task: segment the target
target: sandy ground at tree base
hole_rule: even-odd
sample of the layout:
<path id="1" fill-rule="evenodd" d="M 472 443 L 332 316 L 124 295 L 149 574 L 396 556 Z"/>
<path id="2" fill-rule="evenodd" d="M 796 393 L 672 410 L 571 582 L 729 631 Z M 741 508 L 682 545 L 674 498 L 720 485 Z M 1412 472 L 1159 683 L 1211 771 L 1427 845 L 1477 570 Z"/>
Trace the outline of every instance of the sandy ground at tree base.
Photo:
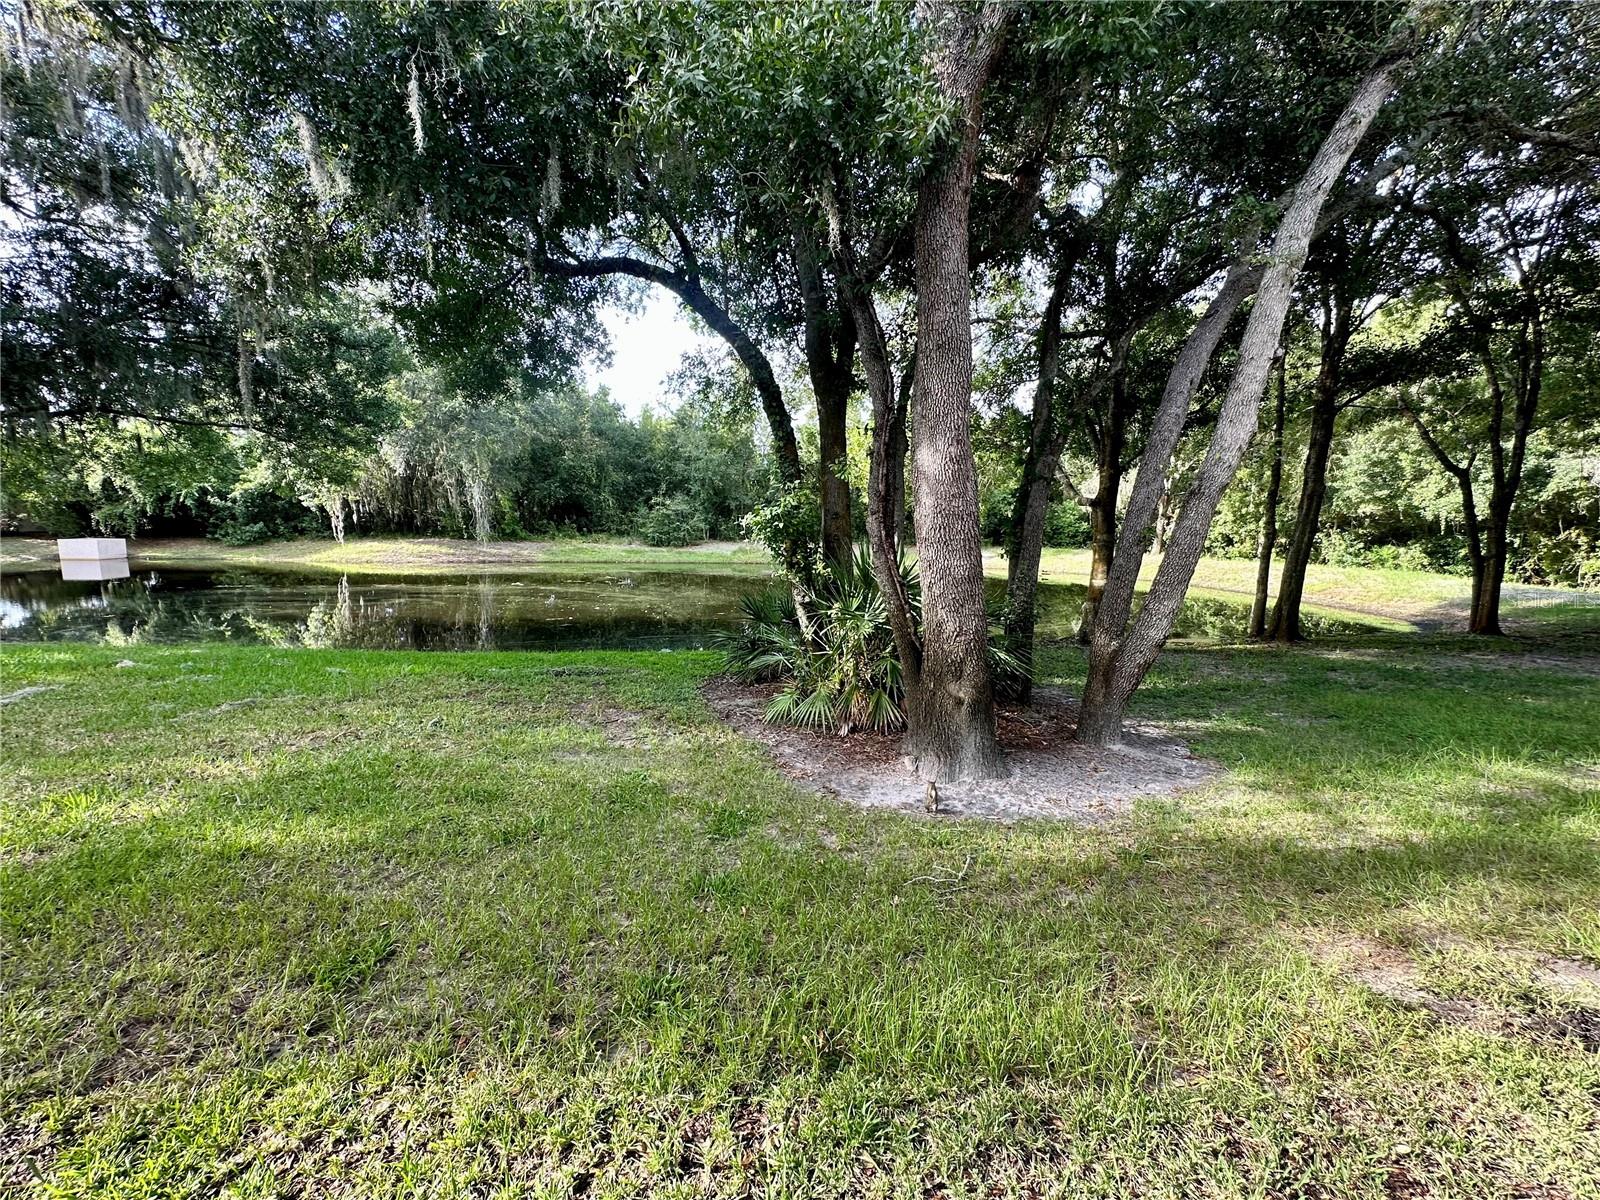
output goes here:
<path id="1" fill-rule="evenodd" d="M 778 685 L 743 685 L 726 678 L 712 678 L 702 689 L 709 706 L 737 731 L 763 745 L 784 774 L 801 786 L 867 808 L 894 809 L 938 819 L 968 818 L 1002 821 L 1049 819 L 1099 824 L 1124 816 L 1139 797 L 1174 795 L 1218 775 L 1220 767 L 1193 755 L 1183 743 L 1151 726 L 1129 725 L 1120 744 L 1101 750 L 1072 742 L 1077 702 L 1060 688 L 1037 688 L 1032 706 L 1000 705 L 997 714 L 998 733 L 1006 758 L 1007 774 L 999 779 L 939 784 L 937 814 L 926 813 L 927 785 L 909 770 L 899 752 L 899 736 L 857 732 L 849 735 L 768 724 L 761 717 Z"/>

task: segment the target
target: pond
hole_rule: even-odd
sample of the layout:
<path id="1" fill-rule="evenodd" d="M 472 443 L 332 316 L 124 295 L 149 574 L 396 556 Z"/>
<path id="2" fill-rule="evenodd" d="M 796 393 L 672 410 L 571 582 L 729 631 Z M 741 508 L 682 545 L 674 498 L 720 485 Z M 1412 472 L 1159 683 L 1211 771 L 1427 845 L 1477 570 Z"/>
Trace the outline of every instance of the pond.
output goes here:
<path id="1" fill-rule="evenodd" d="M 644 566 L 566 566 L 508 574 L 358 575 L 290 570 L 138 568 L 121 580 L 64 580 L 55 569 L 7 573 L 0 582 L 0 639 L 152 643 L 224 641 L 308 647 L 434 650 L 517 649 L 656 649 L 705 647 L 715 632 L 738 624 L 741 596 L 775 586 L 772 576 L 758 568 L 719 568 L 690 571 Z M 1176 637 L 1230 639 L 1243 635 L 1246 608 L 1221 598 L 1194 597 L 1183 606 Z M 1055 583 L 1041 586 L 1040 637 L 1067 640 L 1075 633 L 1084 587 Z M 1323 634 L 1360 631 L 1361 626 L 1308 615 L 1308 633 Z"/>

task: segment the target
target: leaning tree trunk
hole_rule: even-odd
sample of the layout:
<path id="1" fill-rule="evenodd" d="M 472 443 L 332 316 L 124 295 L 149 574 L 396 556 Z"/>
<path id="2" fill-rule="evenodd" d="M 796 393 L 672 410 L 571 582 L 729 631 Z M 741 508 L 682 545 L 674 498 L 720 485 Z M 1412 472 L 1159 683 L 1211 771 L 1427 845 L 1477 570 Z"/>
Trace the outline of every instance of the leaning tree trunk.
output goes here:
<path id="1" fill-rule="evenodd" d="M 1286 553 L 1268 635 L 1275 641 L 1285 644 L 1302 640 L 1300 616 L 1304 587 L 1319 530 L 1320 517 L 1327 493 L 1328 471 L 1336 431 L 1343 360 L 1349 339 L 1352 311 L 1346 301 L 1335 299 L 1331 323 L 1325 328 L 1300 494 L 1293 529 Z"/>
<path id="2" fill-rule="evenodd" d="M 770 360 L 744 328 L 705 289 L 698 275 L 691 270 L 678 270 L 619 253 L 586 260 L 568 260 L 546 256 L 540 260 L 538 269 L 561 278 L 602 278 L 616 274 L 654 283 L 671 291 L 729 346 L 746 370 L 764 412 L 772 437 L 772 451 L 780 479 L 788 486 L 801 485 L 803 473 L 793 424 Z"/>
<path id="3" fill-rule="evenodd" d="M 956 106 L 956 132 L 942 159 L 932 166 L 919 185 L 915 238 L 917 359 L 912 398 L 912 479 L 922 584 L 923 624 L 921 673 L 916 687 L 908 688 L 905 754 L 914 771 L 929 779 L 985 778 L 1000 774 L 1002 764 L 995 729 L 975 463 L 970 438 L 972 365 L 969 211 L 978 144 L 982 92 L 999 49 L 1010 6 L 992 3 L 975 12 L 933 0 L 918 6 L 933 35 L 932 68 L 939 85 Z"/>
<path id="4" fill-rule="evenodd" d="M 1235 474 L 1255 426 L 1272 358 L 1280 341 L 1292 291 L 1329 194 L 1390 91 L 1400 55 L 1388 56 L 1363 79 L 1295 190 L 1280 222 L 1240 346 L 1238 361 L 1206 455 L 1184 501 L 1165 554 L 1139 615 L 1128 628 L 1127 618 L 1148 524 L 1154 512 L 1160 469 L 1170 457 L 1182 425 L 1183 413 L 1168 410 L 1180 402 L 1185 410 L 1193 385 L 1175 388 L 1170 378 L 1139 473 L 1141 483 L 1150 475 L 1149 494 L 1130 499 L 1127 527 L 1133 533 L 1120 539 L 1131 553 L 1117 556 L 1091 643 L 1090 664 L 1075 737 L 1084 743 L 1104 745 L 1119 735 L 1127 702 L 1153 664 L 1174 625 L 1223 491 Z M 1174 374 L 1205 368 L 1189 352 L 1200 349 L 1193 334 L 1174 368 Z M 1223 288 L 1243 287 L 1237 269 Z M 1211 319 L 1209 311 L 1195 333 Z"/>
<path id="5" fill-rule="evenodd" d="M 1264 509 L 1257 549 L 1257 575 L 1247 634 L 1249 638 L 1259 640 L 1265 637 L 1265 625 L 1272 561 L 1277 539 L 1277 511 L 1282 480 L 1283 442 L 1286 408 L 1286 355 L 1280 352 L 1273 428 L 1269 448 L 1268 480 L 1264 500 Z"/>

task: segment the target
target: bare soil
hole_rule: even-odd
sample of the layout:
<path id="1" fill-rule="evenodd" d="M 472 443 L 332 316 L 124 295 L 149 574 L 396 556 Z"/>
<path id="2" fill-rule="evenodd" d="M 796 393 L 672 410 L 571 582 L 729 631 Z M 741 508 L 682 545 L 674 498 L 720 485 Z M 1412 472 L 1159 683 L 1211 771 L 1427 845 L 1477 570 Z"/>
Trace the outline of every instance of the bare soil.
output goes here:
<path id="1" fill-rule="evenodd" d="M 712 678 L 702 690 L 711 709 L 738 732 L 762 744 L 784 774 L 801 786 L 866 808 L 893 809 L 937 819 L 966 818 L 1003 821 L 1050 819 L 1099 824 L 1126 815 L 1139 797 L 1176 795 L 1213 777 L 1221 768 L 1192 754 L 1184 743 L 1151 726 L 1129 726 L 1120 745 L 1097 750 L 1071 741 L 1077 711 L 1074 699 L 1056 688 L 1036 689 L 1032 706 L 1000 705 L 996 716 L 1008 773 L 1000 779 L 939 784 L 937 812 L 927 813 L 928 786 L 907 767 L 900 754 L 898 735 L 854 732 L 848 735 L 765 723 L 762 716 L 778 685 L 742 685 L 725 678 Z"/>
<path id="2" fill-rule="evenodd" d="M 1541 1039 L 1574 1044 L 1592 1054 L 1600 1051 L 1600 967 L 1582 960 L 1538 955 L 1512 947 L 1501 947 L 1508 977 L 1528 978 L 1550 992 L 1550 1000 L 1542 1003 L 1528 995 L 1516 1009 L 1474 998 L 1440 996 L 1422 983 L 1422 971 L 1408 953 L 1362 936 L 1336 935 L 1313 938 L 1310 947 L 1313 956 L 1339 974 L 1397 1005 L 1425 1012 L 1442 1024 L 1466 1028 L 1484 1035 Z"/>

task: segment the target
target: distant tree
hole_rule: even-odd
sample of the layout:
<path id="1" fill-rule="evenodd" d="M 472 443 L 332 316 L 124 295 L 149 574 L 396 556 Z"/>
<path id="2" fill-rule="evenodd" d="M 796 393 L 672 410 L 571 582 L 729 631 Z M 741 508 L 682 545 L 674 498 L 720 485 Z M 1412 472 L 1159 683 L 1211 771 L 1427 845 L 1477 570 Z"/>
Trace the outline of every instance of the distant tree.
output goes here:
<path id="1" fill-rule="evenodd" d="M 1541 417 L 1592 416 L 1591 405 L 1579 399 L 1577 408 L 1545 413 L 1546 378 L 1553 360 L 1591 361 L 1600 345 L 1600 190 L 1595 172 L 1600 156 L 1560 145 L 1526 154 L 1514 148 L 1498 154 L 1473 152 L 1456 171 L 1430 178 L 1400 198 L 1403 209 L 1428 223 L 1428 243 L 1437 263 L 1436 289 L 1447 305 L 1433 339 L 1476 363 L 1478 383 L 1444 377 L 1401 392 L 1402 408 L 1424 443 L 1459 488 L 1473 587 L 1469 632 L 1501 634 L 1500 598 L 1509 558 L 1514 512 L 1522 484 L 1530 439 Z"/>
<path id="2" fill-rule="evenodd" d="M 1317 244 L 1302 278 L 1302 290 L 1317 337 L 1317 363 L 1307 421 L 1307 445 L 1300 476 L 1301 487 L 1266 636 L 1284 643 L 1301 639 L 1300 611 L 1307 571 L 1312 561 L 1323 507 L 1338 418 L 1347 409 L 1387 383 L 1404 376 L 1416 377 L 1427 368 L 1420 348 L 1394 339 L 1361 339 L 1361 333 L 1380 312 L 1386 301 L 1402 288 L 1415 265 L 1402 240 L 1406 229 L 1385 207 L 1368 204 L 1332 228 Z"/>

